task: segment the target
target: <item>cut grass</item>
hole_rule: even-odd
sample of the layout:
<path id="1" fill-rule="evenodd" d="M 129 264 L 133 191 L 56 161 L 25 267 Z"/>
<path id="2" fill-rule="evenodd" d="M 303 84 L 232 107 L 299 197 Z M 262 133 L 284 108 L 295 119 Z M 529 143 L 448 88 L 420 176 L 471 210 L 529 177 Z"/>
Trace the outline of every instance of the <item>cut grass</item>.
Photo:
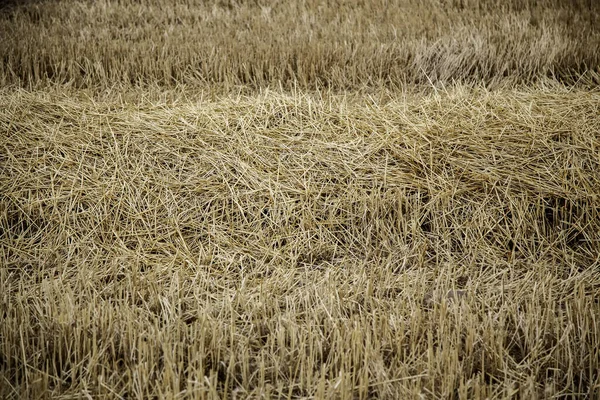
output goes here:
<path id="1" fill-rule="evenodd" d="M 600 392 L 600 303 L 600 197 L 600 93 L 559 86 L 490 91 L 460 86 L 426 95 L 391 92 L 352 94 L 263 92 L 246 95 L 209 95 L 156 91 L 97 94 L 58 88 L 30 91 L 6 89 L 0 93 L 0 317 L 0 397 L 78 396 L 144 398 L 227 397 L 446 398 L 594 396 Z"/>
<path id="2" fill-rule="evenodd" d="M 104 89 L 119 85 L 141 86 L 159 84 L 169 88 L 180 84 L 231 87 L 246 85 L 256 88 L 281 85 L 288 88 L 349 90 L 367 86 L 394 89 L 408 84 L 427 85 L 431 82 L 449 84 L 458 82 L 481 84 L 491 87 L 530 83 L 552 77 L 565 83 L 595 86 L 600 85 L 600 2 L 592 0 L 493 1 L 487 0 L 401 0 L 339 1 L 297 0 L 277 2 L 247 1 L 178 1 L 174 4 L 160 0 L 142 1 L 92 1 L 63 0 L 31 2 L 0 9 L 0 84 L 36 88 L 58 83 L 79 87 Z"/>
<path id="3" fill-rule="evenodd" d="M 600 2 L 585 0 L 509 0 L 285 1 L 57 1 L 14 2 L 0 9 L 0 398 L 9 398 L 483 398 L 600 397 L 600 92 Z"/>

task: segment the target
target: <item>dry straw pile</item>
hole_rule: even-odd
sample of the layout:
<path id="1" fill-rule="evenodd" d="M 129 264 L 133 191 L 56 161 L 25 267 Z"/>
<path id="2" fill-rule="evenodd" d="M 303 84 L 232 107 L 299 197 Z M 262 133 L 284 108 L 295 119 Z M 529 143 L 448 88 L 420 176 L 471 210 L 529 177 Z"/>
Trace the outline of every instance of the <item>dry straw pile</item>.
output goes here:
<path id="1" fill-rule="evenodd" d="M 0 398 L 341 398 L 538 398 L 599 396 L 600 387 L 600 91 L 592 87 L 600 72 L 596 2 L 543 1 L 536 5 L 514 0 L 496 10 L 491 1 L 436 1 L 423 8 L 408 0 L 379 9 L 370 2 L 209 3 L 141 1 L 61 1 L 9 6 L 0 13 L 0 32 L 10 32 L 0 43 L 0 299 Z M 425 91 L 417 84 L 432 81 Z"/>
<path id="2" fill-rule="evenodd" d="M 403 397 L 409 395 L 476 397 L 598 392 L 600 362 L 598 246 L 600 227 L 599 94 L 583 91 L 455 92 L 382 101 L 359 97 L 268 94 L 197 101 L 106 98 L 99 100 L 59 93 L 3 92 L 1 97 L 2 157 L 2 288 L 1 366 L 4 393 L 109 394 L 139 398 L 182 395 L 231 396 Z M 459 288 L 463 294 L 444 299 L 443 293 Z"/>

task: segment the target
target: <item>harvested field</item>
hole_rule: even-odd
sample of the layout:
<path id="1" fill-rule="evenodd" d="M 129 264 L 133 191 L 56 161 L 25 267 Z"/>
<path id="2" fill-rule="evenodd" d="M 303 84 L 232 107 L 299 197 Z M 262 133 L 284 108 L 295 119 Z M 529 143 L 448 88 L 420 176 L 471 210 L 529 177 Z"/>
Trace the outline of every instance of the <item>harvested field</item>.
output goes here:
<path id="1" fill-rule="evenodd" d="M 364 97 L 291 95 L 275 93 L 204 100 L 143 100 L 124 102 L 118 97 L 97 100 L 60 93 L 3 92 L 0 119 L 3 128 L 2 235 L 3 378 L 5 391 L 17 393 L 111 394 L 144 398 L 156 395 L 327 397 L 402 397 L 424 393 L 432 396 L 487 397 L 592 392 L 599 382 L 598 246 L 600 226 L 599 94 L 582 91 L 475 92 L 458 88 L 452 92 L 379 101 Z M 468 293 L 458 303 L 436 295 L 458 288 Z"/>
<path id="2" fill-rule="evenodd" d="M 405 84 L 428 85 L 432 82 L 448 84 L 464 82 L 494 86 L 530 83 L 549 77 L 570 84 L 599 85 L 600 81 L 600 2 L 589 0 L 503 1 L 501 7 L 496 0 L 394 0 L 348 1 L 296 0 L 281 2 L 255 1 L 178 1 L 173 6 L 162 0 L 122 1 L 101 0 L 92 2 L 76 0 L 48 1 L 39 0 L 22 7 L 7 7 L 0 15 L 0 83 L 39 87 L 54 83 L 86 88 L 109 87 L 116 85 L 217 85 L 229 88 L 240 85 L 258 88 L 268 85 L 281 85 L 287 88 L 353 90 L 367 86 L 396 89 Z"/>
<path id="3" fill-rule="evenodd" d="M 117 1 L 84 2 L 64 0 L 6 5 L 0 14 L 0 70 L 0 398 L 243 399 L 248 398 L 431 399 L 599 397 L 600 391 L 600 116 L 598 12 L 596 2 L 510 1 L 500 10 L 490 1 L 402 1 L 383 4 L 300 2 L 289 3 Z"/>

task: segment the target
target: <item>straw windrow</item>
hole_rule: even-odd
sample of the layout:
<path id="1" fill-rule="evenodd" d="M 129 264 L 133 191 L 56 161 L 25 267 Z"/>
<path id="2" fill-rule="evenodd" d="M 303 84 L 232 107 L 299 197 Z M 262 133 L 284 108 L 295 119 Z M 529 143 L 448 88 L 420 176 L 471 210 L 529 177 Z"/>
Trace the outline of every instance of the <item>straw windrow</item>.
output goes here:
<path id="1" fill-rule="evenodd" d="M 600 393 L 600 174 L 599 9 L 596 1 L 363 1 L 93 1 L 60 0 L 15 2 L 0 8 L 0 398 L 362 398 L 512 398 L 597 397 Z"/>
<path id="2" fill-rule="evenodd" d="M 123 102 L 116 96 L 91 99 L 73 94 L 14 91 L 2 93 L 0 123 L 3 128 L 2 220 L 2 359 L 3 393 L 82 393 L 143 397 L 184 395 L 197 396 L 349 396 L 394 398 L 429 392 L 440 396 L 509 397 L 515 390 L 524 397 L 550 393 L 594 392 L 598 381 L 598 251 L 600 208 L 598 92 L 543 90 L 491 92 L 457 88 L 451 92 L 378 101 L 361 97 L 273 93 L 216 99 Z M 461 301 L 443 299 L 442 293 L 459 288 Z"/>

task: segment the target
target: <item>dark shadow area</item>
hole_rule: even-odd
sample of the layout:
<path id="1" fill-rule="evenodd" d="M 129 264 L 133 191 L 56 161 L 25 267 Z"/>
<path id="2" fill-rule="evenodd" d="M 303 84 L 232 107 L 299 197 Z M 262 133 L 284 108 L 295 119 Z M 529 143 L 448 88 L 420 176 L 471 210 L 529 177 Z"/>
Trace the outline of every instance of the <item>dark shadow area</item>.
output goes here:
<path id="1" fill-rule="evenodd" d="M 13 11 L 15 9 L 23 7 L 27 7 L 37 5 L 43 5 L 54 0 L 0 0 L 0 13 L 4 13 Z"/>

